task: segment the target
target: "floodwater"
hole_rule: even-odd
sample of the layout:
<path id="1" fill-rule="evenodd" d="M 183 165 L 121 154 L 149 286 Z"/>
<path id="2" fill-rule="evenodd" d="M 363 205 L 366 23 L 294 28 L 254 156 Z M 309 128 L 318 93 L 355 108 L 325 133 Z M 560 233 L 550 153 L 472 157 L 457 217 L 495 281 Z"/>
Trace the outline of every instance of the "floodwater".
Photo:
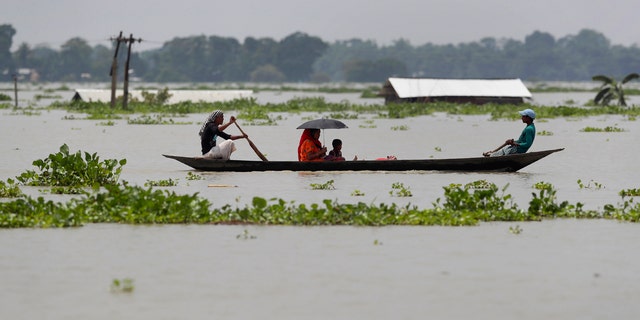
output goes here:
<path id="1" fill-rule="evenodd" d="M 475 227 L 343 227 L 213 226 L 135 226 L 100 224 L 71 229 L 42 230 L 38 229 L 0 230 L 0 319 L 251 319 L 256 318 L 279 319 L 498 319 L 635 318 L 640 311 L 636 301 L 640 296 L 638 248 L 640 225 L 610 221 L 555 220 L 525 223 L 488 223 Z M 600 209 L 606 204 L 619 204 L 619 190 L 640 187 L 639 153 L 640 124 L 619 116 L 536 120 L 536 128 L 551 135 L 538 135 L 532 150 L 566 148 L 516 173 L 407 172 L 403 173 L 359 172 L 349 173 L 321 172 L 201 173 L 204 180 L 190 181 L 185 178 L 191 169 L 161 154 L 198 155 L 199 147 L 197 132 L 206 113 L 173 119 L 190 125 L 130 125 L 119 119 L 114 126 L 98 125 L 102 121 L 64 120 L 66 111 L 44 111 L 37 115 L 12 114 L 11 110 L 0 110 L 0 179 L 4 180 L 34 169 L 30 162 L 56 152 L 64 142 L 74 151 L 96 152 L 102 159 L 127 159 L 121 179 L 140 186 L 148 180 L 179 179 L 179 185 L 168 189 L 180 193 L 198 193 L 218 207 L 227 204 L 244 206 L 255 196 L 312 204 L 329 198 L 344 203 L 399 203 L 426 208 L 443 195 L 443 186 L 484 179 L 506 189 L 520 207 L 527 208 L 535 182 L 546 181 L 556 186 L 559 201 L 580 202 L 588 209 Z M 365 114 L 354 120 L 344 120 L 349 129 L 323 131 L 324 143 L 341 137 L 345 156 L 369 159 L 394 154 L 400 159 L 468 157 L 477 155 L 519 135 L 523 125 L 520 121 L 491 121 L 488 116 L 453 116 L 441 114 L 397 120 L 380 119 Z M 238 121 L 259 149 L 271 160 L 293 160 L 300 132 L 295 126 L 320 114 L 279 114 L 278 126 L 251 126 Z M 584 100 L 583 93 L 535 94 L 535 100 L 550 104 Z M 294 96 L 318 96 L 313 94 L 263 92 L 256 95 L 260 103 L 285 101 Z M 135 286 L 133 293 L 113 293 L 109 289 L 113 279 L 133 278 Z M 246 142 L 238 139 L 235 159 L 258 159 Z M 410 189 L 413 197 L 395 197 L 389 194 L 395 181 Z M 616 126 L 626 131 L 613 133 L 585 133 L 581 128 Z M 357 94 L 325 95 L 328 101 L 357 101 Z M 335 190 L 312 190 L 310 184 L 334 181 Z M 51 197 L 36 188 L 22 188 L 29 195 Z M 509 231 L 516 227 L 523 231 L 517 235 Z M 363 196 L 350 195 L 357 189 Z"/>

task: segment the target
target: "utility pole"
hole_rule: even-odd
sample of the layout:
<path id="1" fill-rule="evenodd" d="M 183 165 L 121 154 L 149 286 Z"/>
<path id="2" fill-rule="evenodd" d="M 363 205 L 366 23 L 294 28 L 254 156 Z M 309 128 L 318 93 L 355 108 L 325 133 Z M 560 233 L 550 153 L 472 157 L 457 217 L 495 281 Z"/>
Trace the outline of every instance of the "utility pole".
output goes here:
<path id="1" fill-rule="evenodd" d="M 15 105 L 15 108 L 18 108 L 18 94 L 17 81 L 18 79 L 17 74 L 13 74 L 14 86 Z"/>
<path id="2" fill-rule="evenodd" d="M 114 55 L 110 72 L 112 82 L 111 89 L 111 107 L 114 108 L 116 101 L 117 64 L 117 60 L 119 49 L 120 44 L 124 42 L 129 44 L 126 62 L 125 67 L 124 79 L 123 108 L 127 110 L 128 104 L 128 92 L 129 70 L 131 51 L 132 44 L 136 41 L 141 42 L 143 39 L 134 39 L 132 33 L 129 38 L 122 38 L 122 30 L 117 38 L 111 38 L 111 40 L 117 41 L 116 48 Z"/>
<path id="3" fill-rule="evenodd" d="M 123 109 L 127 109 L 128 105 L 128 93 L 129 71 L 131 51 L 131 50 L 133 42 L 136 41 L 140 42 L 143 40 L 141 39 L 134 39 L 132 34 L 130 34 L 130 38 L 124 40 L 129 43 L 127 57 L 125 65 L 124 83 L 123 102 Z"/>
<path id="4" fill-rule="evenodd" d="M 110 72 L 111 80 L 111 107 L 115 109 L 116 97 L 117 75 L 117 59 L 120 43 L 124 41 L 125 40 L 122 36 L 122 31 L 120 31 L 119 37 L 115 39 L 111 38 L 111 40 L 113 40 L 117 41 L 114 55 Z"/>

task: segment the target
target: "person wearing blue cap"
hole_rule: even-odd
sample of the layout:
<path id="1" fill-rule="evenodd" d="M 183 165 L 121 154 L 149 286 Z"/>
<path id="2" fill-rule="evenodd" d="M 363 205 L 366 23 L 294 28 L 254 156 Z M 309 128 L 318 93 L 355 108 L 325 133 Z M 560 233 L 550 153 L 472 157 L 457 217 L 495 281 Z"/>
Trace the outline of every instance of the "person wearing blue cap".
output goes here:
<path id="1" fill-rule="evenodd" d="M 536 131 L 533 122 L 536 117 L 535 112 L 531 109 L 526 109 L 518 112 L 521 116 L 522 122 L 526 124 L 520 136 L 517 140 L 511 139 L 504 141 L 506 142 L 494 150 L 485 152 L 482 155 L 486 157 L 493 156 L 500 156 L 518 153 L 526 153 L 532 145 L 535 138 Z"/>

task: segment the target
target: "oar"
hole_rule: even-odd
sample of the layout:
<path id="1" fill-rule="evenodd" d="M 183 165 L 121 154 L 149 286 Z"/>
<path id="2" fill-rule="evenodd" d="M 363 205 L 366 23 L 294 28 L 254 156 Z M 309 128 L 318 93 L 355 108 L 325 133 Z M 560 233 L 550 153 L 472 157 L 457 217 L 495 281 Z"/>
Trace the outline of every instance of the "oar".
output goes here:
<path id="1" fill-rule="evenodd" d="M 251 147 L 261 160 L 266 161 L 268 161 L 268 159 L 262 154 L 251 140 L 247 137 L 246 139 Z M 234 122 L 242 134 L 246 136 L 246 134 L 240 127 L 237 123 L 238 122 Z"/>

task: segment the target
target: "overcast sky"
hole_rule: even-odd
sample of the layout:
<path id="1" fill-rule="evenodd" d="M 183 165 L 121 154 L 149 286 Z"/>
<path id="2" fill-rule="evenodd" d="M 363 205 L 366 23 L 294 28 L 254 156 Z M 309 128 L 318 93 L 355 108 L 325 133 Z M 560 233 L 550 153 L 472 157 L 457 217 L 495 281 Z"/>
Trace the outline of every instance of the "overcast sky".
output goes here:
<path id="1" fill-rule="evenodd" d="M 242 42 L 245 37 L 267 37 L 279 40 L 296 31 L 319 37 L 328 42 L 357 38 L 376 41 L 380 45 L 387 45 L 398 39 L 407 39 L 413 46 L 427 43 L 448 44 L 478 41 L 484 37 L 507 38 L 524 41 L 525 37 L 536 31 L 548 32 L 558 39 L 568 35 L 575 35 L 583 28 L 599 31 L 613 43 L 628 46 L 640 43 L 640 29 L 636 26 L 640 12 L 640 0 L 612 0 L 595 2 L 582 0 L 397 0 L 390 1 L 372 0 L 186 0 L 100 0 L 2 0 L 11 3 L 0 10 L 0 24 L 11 24 L 16 30 L 12 50 L 25 41 L 32 46 L 43 44 L 56 48 L 73 37 L 83 38 L 93 45 L 101 44 L 110 46 L 109 38 L 117 36 L 120 31 L 145 41 L 133 47 L 139 50 L 161 47 L 162 43 L 174 38 L 198 35 L 232 37 Z"/>

